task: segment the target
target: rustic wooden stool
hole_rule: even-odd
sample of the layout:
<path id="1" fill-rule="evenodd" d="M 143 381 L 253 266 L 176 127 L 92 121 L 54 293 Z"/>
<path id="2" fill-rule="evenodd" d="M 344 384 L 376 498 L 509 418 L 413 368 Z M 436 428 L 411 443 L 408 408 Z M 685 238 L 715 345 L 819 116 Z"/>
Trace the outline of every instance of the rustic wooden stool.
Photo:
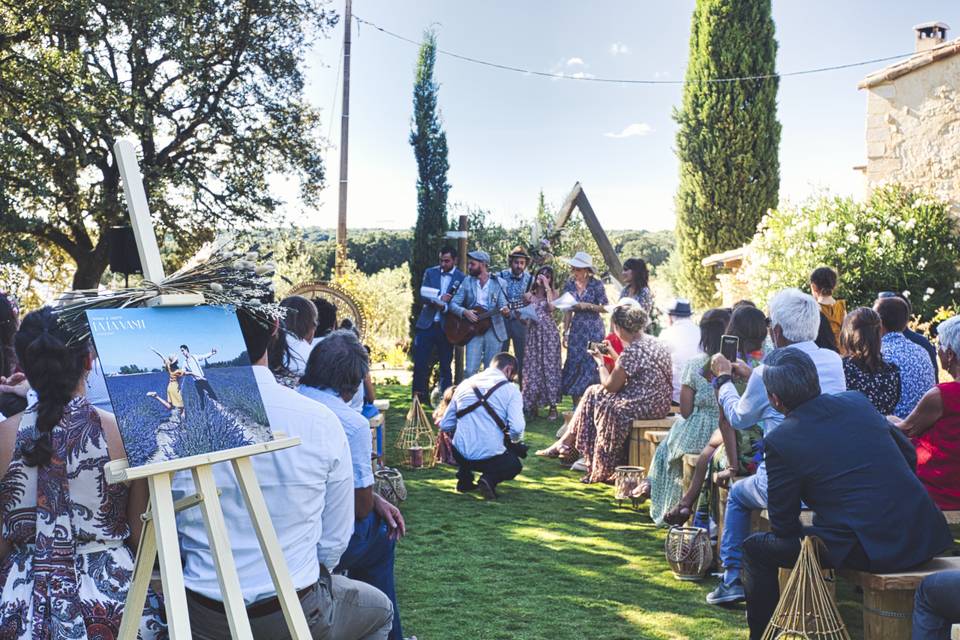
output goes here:
<path id="1" fill-rule="evenodd" d="M 652 461 L 653 449 L 647 447 L 648 443 L 645 439 L 645 434 L 651 431 L 668 431 L 672 428 L 675 418 L 671 416 L 666 418 L 653 420 L 634 420 L 632 426 L 628 446 L 628 459 L 630 466 L 642 466 L 649 471 Z M 645 457 L 649 451 L 649 458 Z"/>
<path id="2" fill-rule="evenodd" d="M 639 455 L 640 462 L 637 466 L 642 466 L 649 471 L 651 467 L 657 445 L 661 442 L 666 439 L 669 434 L 669 430 L 648 430 L 643 432 L 643 440 Z"/>

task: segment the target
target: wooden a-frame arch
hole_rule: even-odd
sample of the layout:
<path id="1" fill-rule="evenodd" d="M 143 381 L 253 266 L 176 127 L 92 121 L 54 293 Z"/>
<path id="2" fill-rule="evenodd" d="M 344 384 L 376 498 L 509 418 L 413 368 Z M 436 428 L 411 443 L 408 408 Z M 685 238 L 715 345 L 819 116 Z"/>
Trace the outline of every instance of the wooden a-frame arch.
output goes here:
<path id="1" fill-rule="evenodd" d="M 580 183 L 576 182 L 557 214 L 555 221 L 554 228 L 559 230 L 563 228 L 569 220 L 575 208 L 580 210 L 586 224 L 597 244 L 611 274 L 619 281 L 622 271 L 622 264 L 605 232 L 601 226 L 591 205 Z"/>

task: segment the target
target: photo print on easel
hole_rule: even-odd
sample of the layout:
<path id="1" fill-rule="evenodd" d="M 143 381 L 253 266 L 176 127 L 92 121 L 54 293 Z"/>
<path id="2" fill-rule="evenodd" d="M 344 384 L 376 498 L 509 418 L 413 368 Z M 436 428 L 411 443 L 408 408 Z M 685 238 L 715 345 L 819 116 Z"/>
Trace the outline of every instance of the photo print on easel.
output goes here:
<path id="1" fill-rule="evenodd" d="M 174 308 L 140 308 L 88 310 L 87 315 L 92 337 L 105 375 L 107 389 L 119 426 L 129 465 L 133 467 L 230 449 L 271 440 L 272 434 L 234 309 L 230 307 L 199 306 Z"/>

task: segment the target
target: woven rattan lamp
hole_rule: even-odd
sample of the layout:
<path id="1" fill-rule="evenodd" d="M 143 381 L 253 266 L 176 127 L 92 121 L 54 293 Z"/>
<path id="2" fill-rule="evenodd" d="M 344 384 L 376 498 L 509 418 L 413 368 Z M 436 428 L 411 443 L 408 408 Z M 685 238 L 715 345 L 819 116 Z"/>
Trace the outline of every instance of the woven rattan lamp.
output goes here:
<path id="1" fill-rule="evenodd" d="M 823 543 L 817 538 L 808 536 L 803 539 L 798 560 L 782 593 L 777 607 L 763 636 L 763 640 L 850 640 L 850 635 L 846 629 L 832 596 L 823 577 L 822 570 L 818 559 L 817 546 Z"/>
<path id="2" fill-rule="evenodd" d="M 403 426 L 396 440 L 396 447 L 403 453 L 405 465 L 413 469 L 426 468 L 433 468 L 435 461 L 432 453 L 436 439 L 433 425 L 422 408 L 419 398 L 415 395 Z"/>

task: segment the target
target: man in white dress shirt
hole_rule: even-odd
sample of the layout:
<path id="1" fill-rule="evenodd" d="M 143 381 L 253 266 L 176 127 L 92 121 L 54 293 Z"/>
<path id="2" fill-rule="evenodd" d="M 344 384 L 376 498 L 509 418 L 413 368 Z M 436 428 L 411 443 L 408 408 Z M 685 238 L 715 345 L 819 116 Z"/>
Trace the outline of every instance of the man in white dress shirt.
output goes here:
<path id="1" fill-rule="evenodd" d="M 518 454 L 506 447 L 506 439 L 516 442 L 522 438 L 525 428 L 522 397 L 518 385 L 511 383 L 517 371 L 517 360 L 513 355 L 503 352 L 494 356 L 490 367 L 460 383 L 440 424 L 440 430 L 453 433 L 453 454 L 458 464 L 457 491 L 464 492 L 479 489 L 486 499 L 497 499 L 496 487 L 499 483 L 516 477 L 523 468 Z M 482 474 L 477 485 L 473 480 L 474 470 Z"/>
<path id="2" fill-rule="evenodd" d="M 660 334 L 659 339 L 665 343 L 671 355 L 672 367 L 672 402 L 679 405 L 682 372 L 687 362 L 701 352 L 700 342 L 701 334 L 699 326 L 692 321 L 692 310 L 691 303 L 685 299 L 675 299 L 667 309 L 668 321 L 668 327 Z"/>
<path id="3" fill-rule="evenodd" d="M 301 438 L 301 446 L 253 457 L 253 464 L 287 565 L 314 639 L 334 640 L 387 639 L 394 615 L 389 599 L 381 591 L 364 583 L 329 573 L 338 564 L 354 530 L 353 470 L 348 442 L 337 417 L 323 405 L 279 384 L 268 369 L 267 350 L 276 333 L 240 312 L 240 322 L 256 380 L 272 429 Z M 290 638 L 276 593 L 238 485 L 229 464 L 220 463 L 214 469 L 233 554 L 254 637 L 260 639 Z M 201 511 L 195 508 L 182 511 L 177 516 L 191 624 L 194 639 L 229 639 L 230 634 L 216 572 Z M 175 476 L 173 486 L 175 500 L 196 493 L 190 473 L 182 472 Z"/>

